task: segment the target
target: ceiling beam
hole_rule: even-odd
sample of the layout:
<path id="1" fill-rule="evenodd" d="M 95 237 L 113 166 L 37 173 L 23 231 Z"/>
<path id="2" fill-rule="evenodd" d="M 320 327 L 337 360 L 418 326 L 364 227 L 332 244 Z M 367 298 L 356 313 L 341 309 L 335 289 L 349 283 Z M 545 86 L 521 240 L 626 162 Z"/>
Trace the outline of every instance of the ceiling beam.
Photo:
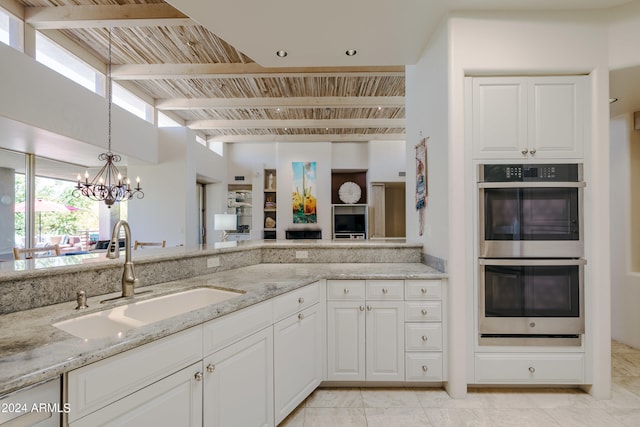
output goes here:
<path id="1" fill-rule="evenodd" d="M 310 135 L 231 135 L 211 136 L 207 138 L 207 142 L 227 142 L 231 143 L 254 142 L 353 142 L 376 141 L 382 140 L 387 141 L 402 141 L 406 140 L 406 134 L 315 134 Z"/>
<path id="2" fill-rule="evenodd" d="M 188 17 L 178 11 L 170 5 L 165 3 L 156 4 L 95 5 L 62 6 L 50 7 L 25 7 L 25 22 L 38 30 L 45 29 L 101 28 L 115 27 L 174 26 L 192 26 L 197 24 Z"/>
<path id="3" fill-rule="evenodd" d="M 195 130 L 208 129 L 253 129 L 290 128 L 294 129 L 307 128 L 371 128 L 375 129 L 384 128 L 405 128 L 405 119 L 316 119 L 272 120 L 267 119 L 265 120 L 195 120 L 187 121 L 187 127 Z"/>
<path id="4" fill-rule="evenodd" d="M 25 7 L 16 0 L 0 0 L 0 8 L 4 9 L 15 17 L 21 20 L 24 20 Z"/>
<path id="5" fill-rule="evenodd" d="M 112 79 L 117 80 L 144 80 L 167 79 L 244 78 L 310 77 L 340 76 L 357 77 L 368 77 L 381 76 L 404 77 L 404 67 L 391 66 L 369 67 L 317 67 L 283 68 L 265 68 L 256 63 L 219 63 L 217 64 L 125 64 L 112 66 Z"/>
<path id="6" fill-rule="evenodd" d="M 161 110 L 184 110 L 217 109 L 258 108 L 270 109 L 275 108 L 348 108 L 405 107 L 405 96 L 371 96 L 369 97 L 311 97 L 265 98 L 200 98 L 196 99 L 188 98 L 162 99 L 156 100 L 155 107 Z"/>

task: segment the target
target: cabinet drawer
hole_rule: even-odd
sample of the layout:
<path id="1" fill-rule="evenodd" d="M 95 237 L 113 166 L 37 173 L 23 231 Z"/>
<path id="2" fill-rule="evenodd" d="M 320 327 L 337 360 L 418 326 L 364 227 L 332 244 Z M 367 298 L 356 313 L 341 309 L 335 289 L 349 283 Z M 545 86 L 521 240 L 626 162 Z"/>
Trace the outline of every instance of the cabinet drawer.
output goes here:
<path id="1" fill-rule="evenodd" d="M 353 300 L 365 300 L 365 292 L 366 282 L 363 280 L 327 280 L 327 299 L 330 300 L 340 301 Z"/>
<path id="2" fill-rule="evenodd" d="M 441 280 L 405 280 L 405 299 L 410 300 L 440 300 L 442 297 L 442 284 Z"/>
<path id="3" fill-rule="evenodd" d="M 287 293 L 277 297 L 274 301 L 274 321 L 277 321 L 292 314 L 311 306 L 319 301 L 320 286 L 318 281 L 314 283 L 299 289 Z"/>
<path id="4" fill-rule="evenodd" d="M 409 301 L 405 303 L 405 321 L 416 322 L 440 322 L 442 319 L 442 305 L 440 301 L 435 301 L 413 302 Z"/>
<path id="5" fill-rule="evenodd" d="M 405 356 L 406 381 L 415 381 L 436 382 L 443 381 L 443 366 L 442 353 L 438 352 L 432 353 L 406 353 Z"/>
<path id="6" fill-rule="evenodd" d="M 202 328 L 198 326 L 188 330 L 122 353 L 72 371 L 67 374 L 68 386 L 68 401 L 72 409 L 69 415 L 69 422 L 73 421 L 99 409 L 160 379 L 166 377 L 168 373 L 176 372 L 202 359 Z"/>
<path id="7" fill-rule="evenodd" d="M 204 336 L 203 353 L 206 356 L 218 350 L 258 331 L 273 324 L 273 301 L 267 301 L 224 316 L 218 319 L 205 323 L 203 332 Z"/>
<path id="8" fill-rule="evenodd" d="M 23 426 L 52 427 L 60 427 L 60 415 L 54 408 L 65 409 L 60 407 L 62 401 L 60 392 L 61 386 L 60 376 L 55 379 L 19 390 L 7 395 L 0 397 L 0 426 L 14 427 Z M 39 406 L 46 403 L 48 405 L 46 410 L 31 411 L 33 405 Z"/>
<path id="9" fill-rule="evenodd" d="M 475 375 L 476 383 L 491 383 L 510 384 L 514 383 L 569 384 L 582 384 L 584 380 L 584 355 L 580 353 L 553 353 L 549 354 L 525 353 L 521 354 L 503 353 L 475 353 Z"/>
<path id="10" fill-rule="evenodd" d="M 442 351 L 442 328 L 440 323 L 405 323 L 405 351 Z"/>
<path id="11" fill-rule="evenodd" d="M 404 280 L 366 280 L 366 298 L 374 300 L 404 300 Z"/>

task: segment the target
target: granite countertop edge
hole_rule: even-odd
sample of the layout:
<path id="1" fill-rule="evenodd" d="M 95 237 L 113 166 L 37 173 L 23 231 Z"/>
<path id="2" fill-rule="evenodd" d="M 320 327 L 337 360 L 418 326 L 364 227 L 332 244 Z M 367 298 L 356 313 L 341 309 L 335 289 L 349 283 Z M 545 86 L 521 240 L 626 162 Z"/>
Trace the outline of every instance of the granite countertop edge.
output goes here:
<path id="1" fill-rule="evenodd" d="M 322 279 L 334 280 L 379 279 L 436 279 L 447 278 L 446 274 L 419 263 L 358 264 L 261 264 L 168 282 L 143 288 L 153 290 L 152 294 L 141 295 L 135 301 L 198 287 L 211 287 L 243 291 L 242 295 L 225 301 L 128 331 L 120 338 L 109 338 L 86 340 L 75 337 L 52 326 L 53 323 L 132 302 L 126 300 L 107 305 L 99 302 L 118 293 L 89 297 L 89 308 L 80 315 L 75 309 L 76 302 L 68 302 L 0 316 L 0 395 L 48 380 L 80 367 L 140 346 L 278 296 Z"/>

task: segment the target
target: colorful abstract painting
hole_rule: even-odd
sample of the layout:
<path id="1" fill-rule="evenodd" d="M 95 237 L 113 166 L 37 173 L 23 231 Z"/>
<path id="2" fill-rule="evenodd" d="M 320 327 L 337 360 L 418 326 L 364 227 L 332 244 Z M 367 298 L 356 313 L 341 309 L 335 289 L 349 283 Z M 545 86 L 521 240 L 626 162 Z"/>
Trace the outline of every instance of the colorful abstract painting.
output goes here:
<path id="1" fill-rule="evenodd" d="M 313 194 L 316 189 L 316 162 L 292 162 L 293 174 L 293 186 L 292 201 L 293 223 L 317 223 L 316 198 Z"/>

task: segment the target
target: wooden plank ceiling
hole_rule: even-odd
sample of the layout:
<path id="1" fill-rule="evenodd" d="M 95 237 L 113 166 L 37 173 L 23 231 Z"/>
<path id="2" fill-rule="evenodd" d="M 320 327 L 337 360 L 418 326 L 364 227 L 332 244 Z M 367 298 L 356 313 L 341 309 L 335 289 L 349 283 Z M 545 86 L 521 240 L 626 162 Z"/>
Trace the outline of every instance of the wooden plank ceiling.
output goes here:
<path id="1" fill-rule="evenodd" d="M 404 67 L 300 68 L 264 68 L 226 42 L 164 2 L 156 0 L 17 0 L 23 6 L 25 22 L 105 72 L 108 59 L 108 30 L 112 27 L 112 79 L 138 95 L 178 122 L 193 129 L 207 140 L 228 142 L 259 141 L 360 141 L 383 139 L 405 139 L 405 88 Z"/>

